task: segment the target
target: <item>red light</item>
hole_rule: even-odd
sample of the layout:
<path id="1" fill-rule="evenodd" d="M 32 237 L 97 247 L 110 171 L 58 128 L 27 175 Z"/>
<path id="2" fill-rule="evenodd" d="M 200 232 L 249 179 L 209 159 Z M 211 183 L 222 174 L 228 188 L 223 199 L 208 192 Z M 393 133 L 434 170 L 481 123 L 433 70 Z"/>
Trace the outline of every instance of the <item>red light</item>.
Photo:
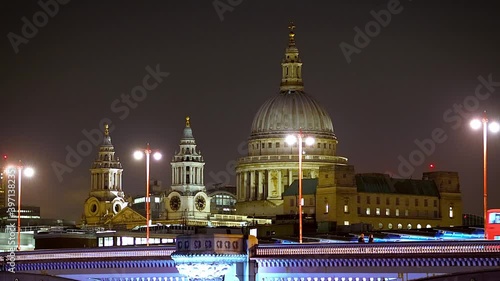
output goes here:
<path id="1" fill-rule="evenodd" d="M 431 169 L 435 167 L 434 164 L 430 164 L 429 166 Z"/>
<path id="2" fill-rule="evenodd" d="M 3 159 L 6 160 L 7 159 L 7 155 L 3 155 Z"/>

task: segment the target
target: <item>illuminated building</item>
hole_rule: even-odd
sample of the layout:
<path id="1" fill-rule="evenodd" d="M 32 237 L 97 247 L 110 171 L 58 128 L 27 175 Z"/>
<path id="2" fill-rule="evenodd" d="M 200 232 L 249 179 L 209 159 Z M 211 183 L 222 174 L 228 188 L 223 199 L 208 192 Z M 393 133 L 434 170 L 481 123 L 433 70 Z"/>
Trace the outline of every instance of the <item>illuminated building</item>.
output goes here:
<path id="1" fill-rule="evenodd" d="M 302 166 L 303 178 L 318 178 L 319 167 L 326 165 L 347 165 L 347 158 L 336 155 L 337 139 L 334 132 L 331 118 L 325 109 L 311 96 L 304 91 L 304 84 L 302 78 L 302 63 L 295 42 L 294 25 L 290 24 L 289 42 L 282 63 L 282 75 L 280 87 L 278 93 L 263 104 L 254 117 L 248 142 L 248 155 L 239 159 L 236 169 L 237 202 L 236 207 L 238 214 L 254 214 L 261 217 L 273 217 L 284 212 L 282 195 L 285 190 L 294 180 L 298 179 L 298 144 L 289 146 L 285 140 L 288 135 L 297 134 L 301 131 L 304 135 L 315 139 L 315 145 L 305 149 Z"/>
<path id="2" fill-rule="evenodd" d="M 347 158 L 336 155 L 338 139 L 334 133 L 332 121 L 326 110 L 314 99 L 304 92 L 304 84 L 302 80 L 302 63 L 295 43 L 294 24 L 290 26 L 289 41 L 282 64 L 282 78 L 278 94 L 264 102 L 254 117 L 248 142 L 248 155 L 240 158 L 236 170 L 237 203 L 236 210 L 237 214 L 255 215 L 259 217 L 273 217 L 279 215 L 298 215 L 299 200 L 298 195 L 298 145 L 289 146 L 285 140 L 287 136 L 301 134 L 315 138 L 315 144 L 311 147 L 304 146 L 302 161 L 303 177 L 303 216 L 315 218 L 319 229 L 325 231 L 337 230 L 339 226 L 364 223 L 370 224 L 376 229 L 412 229 L 441 226 L 458 226 L 462 224 L 462 202 L 458 174 L 453 172 L 434 172 L 424 173 L 422 180 L 394 179 L 382 174 L 355 174 L 354 166 L 348 164 Z"/>
<path id="3" fill-rule="evenodd" d="M 92 226 L 99 226 L 109 224 L 111 219 L 129 205 L 122 189 L 122 175 L 123 169 L 119 158 L 115 156 L 115 151 L 110 137 L 108 125 L 105 125 L 104 137 L 103 142 L 99 149 L 98 155 L 92 165 L 91 171 L 91 179 L 89 196 L 84 203 L 84 210 L 82 224 Z"/>

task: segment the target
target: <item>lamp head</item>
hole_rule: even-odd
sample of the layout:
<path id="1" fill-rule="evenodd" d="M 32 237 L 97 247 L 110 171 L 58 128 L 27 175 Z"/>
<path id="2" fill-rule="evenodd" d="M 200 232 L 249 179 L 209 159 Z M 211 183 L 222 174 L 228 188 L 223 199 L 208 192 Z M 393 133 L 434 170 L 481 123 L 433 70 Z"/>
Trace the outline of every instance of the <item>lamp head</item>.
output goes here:
<path id="1" fill-rule="evenodd" d="M 153 158 L 156 160 L 160 160 L 162 158 L 162 154 L 160 152 L 156 152 L 153 154 Z"/>
<path id="2" fill-rule="evenodd" d="M 141 160 L 143 158 L 144 154 L 143 152 L 138 150 L 139 151 L 135 151 L 133 155 L 136 160 Z"/>
<path id="3" fill-rule="evenodd" d="M 471 120 L 470 124 L 471 128 L 476 130 L 477 129 L 481 128 L 482 124 L 481 120 L 477 119 L 472 119 L 474 120 Z"/>
<path id="4" fill-rule="evenodd" d="M 297 138 L 293 135 L 288 135 L 285 140 L 289 145 L 293 145 L 297 142 Z"/>
<path id="5" fill-rule="evenodd" d="M 26 167 L 28 168 L 24 168 L 24 175 L 28 177 L 32 177 L 34 174 L 34 169 L 30 167 Z"/>

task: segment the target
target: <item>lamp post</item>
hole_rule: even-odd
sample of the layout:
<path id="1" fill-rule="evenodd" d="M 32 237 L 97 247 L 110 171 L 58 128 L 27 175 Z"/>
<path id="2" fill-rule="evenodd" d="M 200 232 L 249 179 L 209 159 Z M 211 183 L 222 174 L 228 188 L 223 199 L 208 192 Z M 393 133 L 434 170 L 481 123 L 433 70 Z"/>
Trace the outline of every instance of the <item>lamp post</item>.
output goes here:
<path id="1" fill-rule="evenodd" d="M 291 135 L 287 136 L 286 141 L 289 145 L 293 145 L 298 142 L 298 165 L 299 171 L 298 178 L 299 176 L 298 187 L 298 192 L 299 200 L 298 204 L 299 208 L 299 243 L 302 243 L 303 224 L 302 213 L 302 206 L 303 202 L 302 193 L 302 181 L 303 177 L 302 168 L 303 144 L 303 140 L 304 136 L 301 129 L 297 135 Z M 314 144 L 315 140 L 311 137 L 308 137 L 305 139 L 306 145 L 310 145 Z"/>
<path id="2" fill-rule="evenodd" d="M 146 149 L 140 150 L 134 152 L 134 158 L 138 160 L 142 159 L 143 156 L 146 155 L 146 199 L 145 197 L 146 205 L 146 243 L 148 247 L 149 245 L 150 229 L 149 230 L 150 212 L 150 156 L 152 152 L 149 143 L 147 143 Z M 160 152 L 155 152 L 152 157 L 156 160 L 160 160 L 162 156 Z"/>
<path id="3" fill-rule="evenodd" d="M 481 119 L 474 119 L 469 123 L 473 129 L 480 129 L 482 126 L 483 132 L 483 199 L 484 227 L 484 235 L 485 239 L 488 239 L 487 232 L 486 224 L 487 216 L 487 136 L 488 128 L 492 133 L 497 133 L 500 129 L 500 125 L 496 122 L 489 122 L 487 116 L 485 111 Z"/>
<path id="4" fill-rule="evenodd" d="M 32 177 L 34 174 L 34 170 L 30 167 L 24 167 L 24 166 L 20 160 L 19 163 L 16 167 L 18 171 L 18 190 L 17 211 L 17 250 L 20 251 L 21 249 L 21 203 L 22 181 L 23 169 L 24 171 L 24 175 L 28 177 Z M 12 171 L 10 170 L 16 169 L 13 167 L 8 167 L 7 170 Z"/>

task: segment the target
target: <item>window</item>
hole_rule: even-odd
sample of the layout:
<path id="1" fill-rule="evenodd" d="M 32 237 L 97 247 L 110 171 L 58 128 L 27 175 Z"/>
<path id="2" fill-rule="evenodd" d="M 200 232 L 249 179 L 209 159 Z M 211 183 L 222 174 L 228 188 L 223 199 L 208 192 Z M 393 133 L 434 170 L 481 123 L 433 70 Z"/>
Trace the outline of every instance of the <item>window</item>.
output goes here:
<path id="1" fill-rule="evenodd" d="M 304 206 L 304 198 L 301 198 L 301 203 L 300 201 L 301 206 Z"/>
<path id="2" fill-rule="evenodd" d="M 421 224 L 417 224 L 417 229 L 421 229 Z"/>
<path id="3" fill-rule="evenodd" d="M 367 204 L 370 204 L 370 196 L 367 196 L 366 201 Z"/>
<path id="4" fill-rule="evenodd" d="M 371 211 L 370 213 L 370 208 L 366 208 L 366 215 L 370 215 Z"/>
<path id="5" fill-rule="evenodd" d="M 359 194 L 357 197 L 357 202 L 359 205 L 361 200 Z"/>
<path id="6" fill-rule="evenodd" d="M 361 207 L 357 207 L 357 214 L 361 214 Z"/>
<path id="7" fill-rule="evenodd" d="M 419 200 L 417 199 L 415 199 L 415 206 L 418 207 L 419 205 Z"/>
<path id="8" fill-rule="evenodd" d="M 380 203 L 380 197 L 376 197 L 376 204 L 379 205 Z"/>
<path id="9" fill-rule="evenodd" d="M 386 216 L 390 216 L 390 209 L 388 208 L 386 208 L 386 213 L 385 211 L 386 215 Z"/>
<path id="10" fill-rule="evenodd" d="M 453 205 L 450 205 L 449 210 L 449 218 L 453 218 L 454 216 Z"/>
<path id="11" fill-rule="evenodd" d="M 268 148 L 272 148 L 272 143 L 269 142 L 268 144 Z"/>
<path id="12" fill-rule="evenodd" d="M 412 229 L 412 225 L 410 224 L 408 224 L 407 227 L 408 230 L 411 230 Z"/>
<path id="13" fill-rule="evenodd" d="M 329 205 L 330 204 L 326 203 L 325 208 L 325 214 L 328 214 L 329 212 Z"/>
<path id="14" fill-rule="evenodd" d="M 390 205 L 390 198 L 386 198 L 386 205 Z"/>
<path id="15" fill-rule="evenodd" d="M 388 226 L 389 229 L 392 229 L 393 227 L 392 223 L 389 223 Z"/>
<path id="16" fill-rule="evenodd" d="M 347 204 L 345 205 L 344 206 L 344 213 L 349 213 L 349 209 Z"/>
<path id="17" fill-rule="evenodd" d="M 312 196 L 309 200 L 309 204 L 310 206 L 314 206 L 314 199 Z"/>
<path id="18" fill-rule="evenodd" d="M 286 141 L 284 144 L 284 147 L 288 147 L 288 143 Z"/>
<path id="19" fill-rule="evenodd" d="M 294 198 L 291 198 L 290 201 L 290 206 L 294 206 L 295 205 L 295 201 Z"/>
<path id="20" fill-rule="evenodd" d="M 436 209 L 434 212 L 434 218 L 438 218 L 438 212 Z"/>
<path id="21" fill-rule="evenodd" d="M 395 215 L 398 216 L 399 216 L 399 209 L 396 209 L 395 211 Z"/>
<path id="22" fill-rule="evenodd" d="M 380 216 L 380 208 L 376 208 L 376 215 L 379 216 Z"/>
<path id="23" fill-rule="evenodd" d="M 431 226 L 432 225 L 428 224 L 427 223 L 426 228 L 431 228 Z"/>
<path id="24" fill-rule="evenodd" d="M 398 229 L 402 229 L 403 228 L 402 224 L 398 224 Z"/>
<path id="25" fill-rule="evenodd" d="M 278 142 L 276 142 L 275 146 L 277 147 L 275 148 L 280 148 L 280 143 Z"/>
<path id="26" fill-rule="evenodd" d="M 399 198 L 398 196 L 396 199 L 396 204 L 398 207 L 400 203 Z"/>
<path id="27" fill-rule="evenodd" d="M 405 212 L 405 216 L 409 216 L 409 210 L 406 209 Z"/>
<path id="28" fill-rule="evenodd" d="M 437 207 L 437 200 L 435 198 L 434 203 L 434 207 Z"/>
<path id="29" fill-rule="evenodd" d="M 329 144 L 329 149 L 332 149 L 332 144 Z"/>
<path id="30" fill-rule="evenodd" d="M 428 207 L 428 199 L 424 199 L 424 207 Z"/>
<path id="31" fill-rule="evenodd" d="M 349 221 L 344 221 L 344 225 L 349 225 Z"/>
<path id="32" fill-rule="evenodd" d="M 317 144 L 317 148 L 321 148 L 321 143 L 318 142 Z"/>
<path id="33" fill-rule="evenodd" d="M 378 224 L 379 229 L 383 229 L 383 224 L 381 223 Z"/>

